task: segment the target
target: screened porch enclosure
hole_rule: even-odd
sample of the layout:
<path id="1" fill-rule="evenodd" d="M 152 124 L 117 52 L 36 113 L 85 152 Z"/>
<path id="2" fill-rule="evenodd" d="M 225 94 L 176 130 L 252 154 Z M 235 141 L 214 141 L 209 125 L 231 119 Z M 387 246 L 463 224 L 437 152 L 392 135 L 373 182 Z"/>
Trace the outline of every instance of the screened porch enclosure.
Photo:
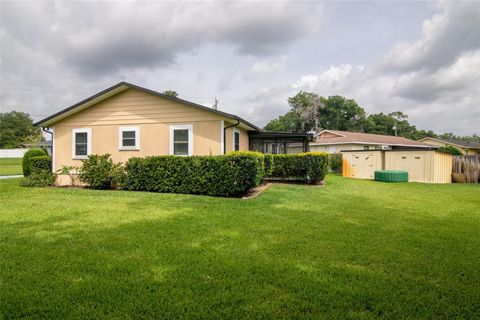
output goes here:
<path id="1" fill-rule="evenodd" d="M 309 151 L 309 143 L 313 138 L 313 134 L 309 133 L 300 133 L 278 132 L 249 132 L 249 150 L 259 152 L 270 154 L 277 154 L 300 153 Z"/>

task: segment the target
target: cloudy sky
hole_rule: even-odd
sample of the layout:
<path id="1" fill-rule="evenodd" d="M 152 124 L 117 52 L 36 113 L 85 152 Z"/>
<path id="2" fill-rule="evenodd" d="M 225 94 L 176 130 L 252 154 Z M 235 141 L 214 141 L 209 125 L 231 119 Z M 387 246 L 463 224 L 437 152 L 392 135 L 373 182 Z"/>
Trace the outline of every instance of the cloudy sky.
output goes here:
<path id="1" fill-rule="evenodd" d="M 62 109 L 121 81 L 126 81 L 158 91 L 176 90 L 182 98 L 210 106 L 217 97 L 221 110 L 239 115 L 261 126 L 289 110 L 286 99 L 301 90 L 312 91 L 324 96 L 339 94 L 356 100 L 369 113 L 403 111 L 418 128 L 467 135 L 480 132 L 480 2 L 264 2 L 0 2 L 0 9 L 0 78 L 0 106 L 2 112 L 16 110 L 28 112 L 37 120 Z"/>

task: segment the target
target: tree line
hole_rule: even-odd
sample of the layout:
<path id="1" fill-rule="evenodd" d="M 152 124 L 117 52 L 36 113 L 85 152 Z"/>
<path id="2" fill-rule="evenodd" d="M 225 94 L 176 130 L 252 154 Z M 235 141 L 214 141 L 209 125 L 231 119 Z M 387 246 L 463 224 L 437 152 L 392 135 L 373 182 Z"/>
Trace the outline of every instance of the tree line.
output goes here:
<path id="1" fill-rule="evenodd" d="M 431 130 L 418 130 L 416 126 L 409 123 L 407 114 L 397 111 L 386 114 L 382 112 L 368 115 L 362 107 L 357 104 L 355 100 L 346 98 L 342 96 L 337 95 L 326 98 L 312 92 L 307 92 L 301 91 L 293 97 L 288 98 L 288 103 L 291 109 L 285 114 L 280 116 L 276 119 L 272 120 L 263 128 L 268 131 L 303 132 L 319 131 L 324 129 L 348 131 L 387 135 L 396 135 L 415 140 L 421 139 L 425 137 L 441 138 L 480 142 L 480 136 L 475 134 L 471 136 L 457 136 L 452 133 L 437 134 Z"/>

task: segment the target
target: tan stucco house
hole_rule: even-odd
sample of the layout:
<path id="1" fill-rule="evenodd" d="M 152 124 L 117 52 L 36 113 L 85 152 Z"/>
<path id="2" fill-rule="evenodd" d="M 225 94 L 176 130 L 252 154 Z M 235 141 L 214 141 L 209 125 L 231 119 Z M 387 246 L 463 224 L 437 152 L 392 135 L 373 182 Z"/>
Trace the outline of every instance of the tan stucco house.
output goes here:
<path id="1" fill-rule="evenodd" d="M 332 154 L 335 153 L 339 153 L 343 150 L 382 150 L 403 149 L 407 148 L 412 149 L 432 149 L 432 146 L 424 143 L 398 136 L 393 136 L 353 132 L 336 130 L 323 130 L 316 135 L 314 140 L 310 144 L 310 151 L 328 152 Z"/>
<path id="2" fill-rule="evenodd" d="M 427 138 L 420 139 L 419 141 L 426 144 L 439 147 L 445 147 L 452 146 L 456 148 L 461 151 L 465 155 L 475 155 L 480 154 L 480 143 L 475 142 L 471 141 L 463 141 L 450 139 L 446 139 L 426 137 Z"/>
<path id="3" fill-rule="evenodd" d="M 308 150 L 309 134 L 299 134 L 267 133 L 253 124 L 237 116 L 128 83 L 122 82 L 40 121 L 34 124 L 52 133 L 52 164 L 54 172 L 65 166 L 81 167 L 81 160 L 85 159 L 91 154 L 111 154 L 113 162 L 125 162 L 131 157 L 140 157 L 158 155 L 176 155 L 180 156 L 201 155 L 220 155 L 233 150 L 250 150 L 267 151 L 270 144 L 275 143 L 303 142 L 304 152 Z"/>

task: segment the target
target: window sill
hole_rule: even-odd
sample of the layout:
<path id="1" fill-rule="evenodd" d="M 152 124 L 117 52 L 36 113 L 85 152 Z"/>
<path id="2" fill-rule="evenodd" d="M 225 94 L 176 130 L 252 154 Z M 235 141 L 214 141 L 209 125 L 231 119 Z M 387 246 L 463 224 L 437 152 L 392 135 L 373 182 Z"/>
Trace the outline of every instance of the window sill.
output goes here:
<path id="1" fill-rule="evenodd" d="M 140 151 L 140 149 L 136 147 L 126 148 L 128 147 L 125 147 L 117 149 L 120 151 Z"/>
<path id="2" fill-rule="evenodd" d="M 71 159 L 76 160 L 83 160 L 88 159 L 88 156 L 75 156 Z"/>

